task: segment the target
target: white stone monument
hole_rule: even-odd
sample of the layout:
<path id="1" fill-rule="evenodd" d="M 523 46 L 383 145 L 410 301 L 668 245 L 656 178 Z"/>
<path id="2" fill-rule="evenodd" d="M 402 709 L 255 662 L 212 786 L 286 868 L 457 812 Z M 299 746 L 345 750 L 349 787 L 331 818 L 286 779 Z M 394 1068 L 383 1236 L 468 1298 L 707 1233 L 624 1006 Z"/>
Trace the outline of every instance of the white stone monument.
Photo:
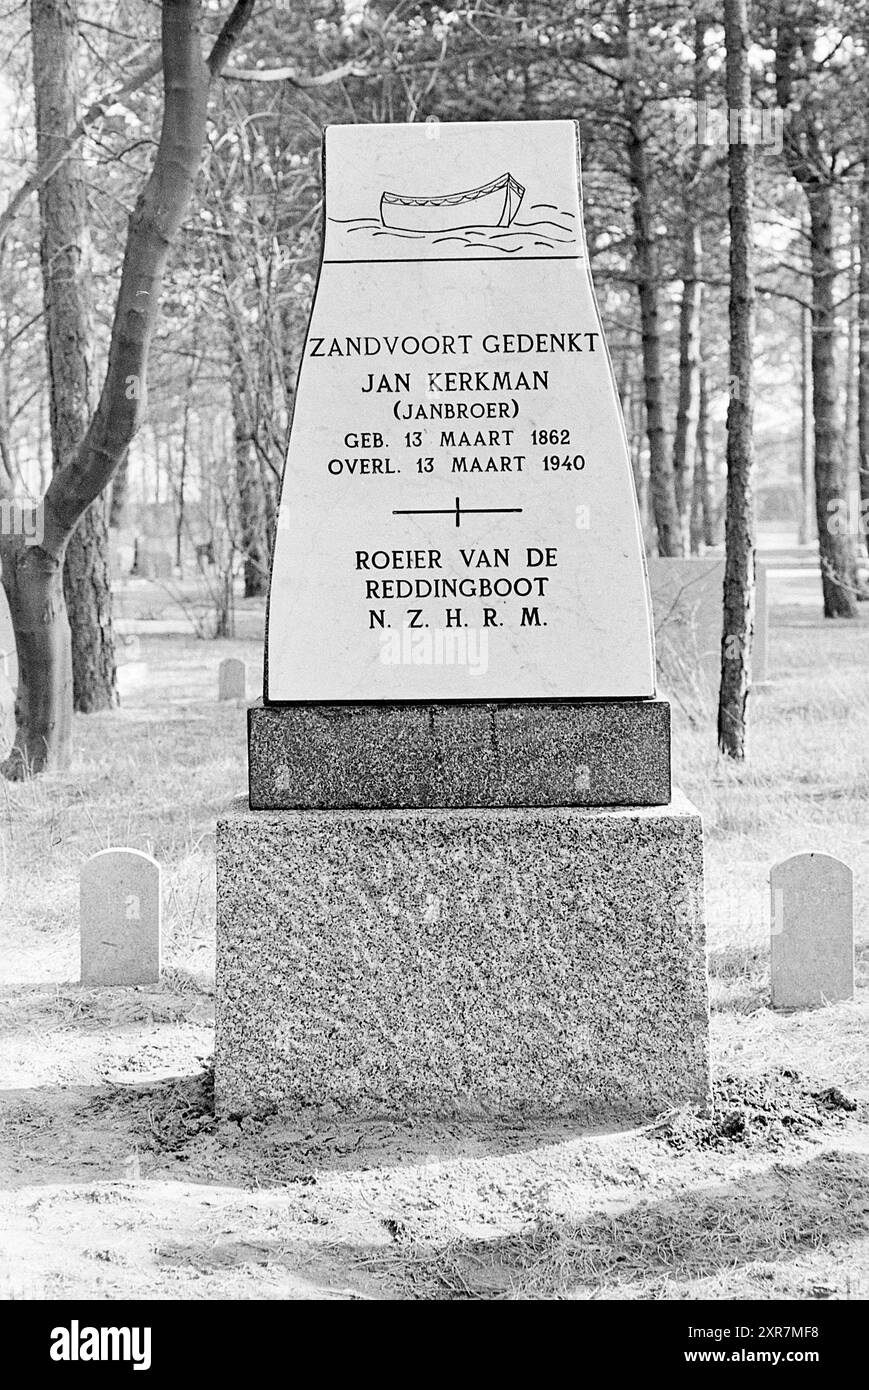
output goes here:
<path id="1" fill-rule="evenodd" d="M 276 542 L 269 607 L 267 701 L 649 697 L 656 689 L 650 612 L 641 531 L 622 416 L 590 277 L 576 173 L 576 133 L 569 121 L 521 124 L 440 124 L 433 140 L 424 126 L 336 126 L 325 133 L 326 211 L 323 268 L 302 357 Z M 463 635 L 486 638 L 487 660 L 470 679 L 466 662 L 426 662 L 426 650 Z"/>
<path id="2" fill-rule="evenodd" d="M 300 367 L 270 586 L 264 700 L 249 711 L 250 804 L 218 821 L 217 1106 L 230 1111 L 330 1102 L 356 1114 L 569 1114 L 591 1120 L 637 1118 L 708 1094 L 701 824 L 694 809 L 670 790 L 669 707 L 657 698 L 648 582 L 625 432 L 589 270 L 582 220 L 576 127 L 568 121 L 335 127 L 326 131 L 324 256 Z"/>

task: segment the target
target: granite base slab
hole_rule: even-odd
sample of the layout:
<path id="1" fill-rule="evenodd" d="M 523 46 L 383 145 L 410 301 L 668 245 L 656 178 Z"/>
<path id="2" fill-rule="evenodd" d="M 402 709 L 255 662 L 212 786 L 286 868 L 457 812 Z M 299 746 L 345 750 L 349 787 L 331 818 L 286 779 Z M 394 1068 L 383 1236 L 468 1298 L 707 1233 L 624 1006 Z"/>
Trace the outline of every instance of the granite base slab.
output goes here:
<path id="1" fill-rule="evenodd" d="M 667 701 L 654 700 L 511 703 L 251 706 L 249 713 L 250 806 L 255 809 L 283 809 L 666 805 L 670 799 L 670 710 Z"/>
<path id="2" fill-rule="evenodd" d="M 572 1117 L 585 1124 L 636 1122 L 683 1103 L 705 1104 L 710 1092 L 701 820 L 681 796 L 661 808 L 410 811 L 252 812 L 242 805 L 217 822 L 217 891 L 216 1103 L 220 1114 L 291 1113 L 310 1106 L 330 1106 L 349 1116 Z"/>

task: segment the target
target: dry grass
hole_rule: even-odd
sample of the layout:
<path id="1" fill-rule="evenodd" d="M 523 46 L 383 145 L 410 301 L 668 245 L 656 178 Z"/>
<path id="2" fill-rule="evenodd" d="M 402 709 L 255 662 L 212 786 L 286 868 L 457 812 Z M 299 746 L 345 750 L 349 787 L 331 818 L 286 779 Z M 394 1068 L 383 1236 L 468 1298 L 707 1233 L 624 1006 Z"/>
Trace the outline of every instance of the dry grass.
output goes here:
<path id="1" fill-rule="evenodd" d="M 725 1285 L 733 1297 L 733 1275 L 743 1278 L 744 1297 L 758 1296 L 751 1283 L 774 1280 L 777 1267 L 808 1254 L 843 1250 L 869 1232 L 869 1158 L 830 1151 L 800 1168 L 777 1166 L 761 1181 L 756 1178 L 655 1203 L 643 1201 L 621 1214 L 596 1213 L 581 1223 L 547 1223 L 503 1241 L 459 1243 L 429 1259 L 418 1253 L 418 1280 L 423 1277 L 452 1297 L 566 1298 L 623 1297 L 650 1298 L 714 1296 L 711 1290 L 722 1276 L 731 1276 Z M 855 1297 L 861 1288 L 856 1276 L 852 1286 Z"/>
<path id="2" fill-rule="evenodd" d="M 753 1009 L 763 1000 L 767 987 L 766 961 L 769 929 L 768 876 L 771 863 L 807 849 L 834 854 L 854 868 L 859 977 L 865 984 L 869 967 L 869 725 L 869 614 L 862 614 L 858 624 L 827 623 L 802 609 L 776 608 L 771 636 L 770 682 L 752 695 L 750 761 L 743 767 L 730 766 L 716 755 L 714 732 L 715 710 L 709 709 L 704 727 L 692 725 L 674 708 L 674 776 L 703 813 L 706 845 L 710 962 L 714 1003 L 726 1008 Z"/>
<path id="3" fill-rule="evenodd" d="M 166 962 L 208 977 L 213 939 L 213 837 L 216 814 L 246 789 L 245 712 L 234 705 L 216 702 L 218 664 L 227 653 L 247 657 L 255 681 L 262 656 L 255 642 L 195 642 L 179 636 L 142 637 L 137 661 L 121 667 L 122 707 L 115 711 L 75 719 L 75 760 L 69 773 L 51 775 L 20 784 L 0 782 L 0 841 L 4 874 L 3 927 L 5 937 L 25 949 L 28 943 L 59 951 L 67 972 L 53 978 L 76 979 L 73 956 L 79 870 L 84 858 L 111 845 L 127 845 L 153 854 L 164 868 Z M 35 981 L 45 977 L 37 971 L 13 978 Z"/>
<path id="4" fill-rule="evenodd" d="M 216 703 L 217 667 L 227 653 L 247 658 L 253 686 L 258 681 L 262 651 L 256 636 L 233 642 L 201 642 L 170 634 L 137 638 L 136 660 L 122 666 L 123 707 L 107 714 L 75 719 L 75 762 L 70 772 L 20 784 L 0 783 L 0 866 L 4 871 L 3 927 L 20 941 L 66 939 L 75 914 L 78 871 L 83 858 L 110 844 L 127 844 L 156 855 L 167 876 L 168 964 L 199 969 L 195 958 L 209 938 L 213 912 L 211 874 L 214 819 L 221 808 L 246 789 L 244 711 Z M 804 848 L 823 850 L 845 859 L 854 868 L 860 966 L 865 976 L 869 885 L 869 614 L 856 625 L 824 623 L 799 609 L 777 611 L 771 638 L 771 684 L 753 695 L 751 760 L 744 769 L 728 766 L 716 757 L 713 709 L 703 727 L 689 722 L 674 704 L 674 778 L 703 812 L 706 839 L 709 940 L 715 1002 L 732 1009 L 754 1009 L 763 997 L 768 926 L 768 872 L 772 862 Z"/>
<path id="5" fill-rule="evenodd" d="M 867 1013 L 869 861 L 869 614 L 856 625 L 825 624 L 795 609 L 776 611 L 771 634 L 770 684 L 752 700 L 752 761 L 742 770 L 720 764 L 715 751 L 713 711 L 701 726 L 674 708 L 675 779 L 703 811 L 706 830 L 711 995 L 716 1066 L 750 1112 L 759 1079 L 778 1065 L 797 1078 L 772 1096 L 800 1113 L 778 1127 L 775 1146 L 723 1131 L 714 1144 L 673 1146 L 660 1130 L 596 1136 L 578 1135 L 568 1126 L 343 1125 L 311 1113 L 292 1125 L 219 1122 L 208 1116 L 206 1062 L 211 1050 L 213 971 L 213 833 L 216 814 L 246 787 L 244 711 L 216 702 L 217 664 L 228 653 L 246 657 L 254 682 L 259 672 L 258 614 L 247 614 L 247 638 L 209 644 L 169 631 L 128 645 L 121 710 L 75 720 L 76 762 L 68 774 L 0 788 L 4 1002 L 0 1042 L 0 1070 L 5 1079 L 7 1196 L 0 1199 L 11 1242 L 9 1289 L 38 1296 L 371 1297 L 846 1297 L 869 1288 L 869 1260 L 858 1244 L 866 1228 L 867 1142 L 865 1111 L 827 1117 L 794 1099 L 833 1087 L 868 1101 Z M 855 869 L 860 991 L 855 1002 L 781 1017 L 768 1009 L 768 873 L 771 862 L 807 847 L 837 854 Z M 83 858 L 110 844 L 128 844 L 154 854 L 164 867 L 165 974 L 159 988 L 85 991 L 77 985 L 77 878 Z M 128 604 L 128 626 L 139 629 L 145 613 L 165 619 L 166 605 L 144 591 Z"/>

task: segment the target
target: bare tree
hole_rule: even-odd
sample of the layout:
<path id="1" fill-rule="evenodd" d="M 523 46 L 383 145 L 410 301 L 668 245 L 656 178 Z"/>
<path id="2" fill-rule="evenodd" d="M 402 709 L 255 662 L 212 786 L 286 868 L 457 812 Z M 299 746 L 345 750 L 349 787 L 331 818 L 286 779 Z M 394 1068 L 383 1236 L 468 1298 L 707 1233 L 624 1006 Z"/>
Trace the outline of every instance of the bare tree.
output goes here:
<path id="1" fill-rule="evenodd" d="M 111 480 L 141 422 L 145 403 L 148 354 L 157 318 L 161 286 L 171 247 L 191 199 L 205 139 L 209 87 L 223 68 L 253 8 L 254 0 L 238 0 L 206 61 L 202 49 L 202 0 L 164 0 L 162 11 L 162 60 L 165 96 L 162 129 L 153 168 L 131 215 L 104 381 L 98 403 L 79 448 L 53 475 L 40 508 L 39 544 L 28 545 L 22 534 L 1 537 L 3 576 L 15 632 L 19 663 L 16 740 L 3 772 L 12 777 L 68 763 L 71 751 L 72 663 L 69 624 L 63 594 L 62 569 L 70 539 L 81 517 Z"/>
<path id="2" fill-rule="evenodd" d="M 753 360 L 755 317 L 755 293 L 753 268 L 754 154 L 749 126 L 751 93 L 748 60 L 749 37 L 746 0 L 725 0 L 726 87 L 730 124 L 728 152 L 730 245 L 729 352 L 731 390 L 727 418 L 727 486 L 721 680 L 718 716 L 718 741 L 721 752 L 739 761 L 745 758 L 755 600 L 755 547 L 753 497 L 754 444 L 753 437 Z"/>
<path id="3" fill-rule="evenodd" d="M 691 528 L 694 474 L 696 455 L 700 386 L 700 331 L 702 300 L 702 238 L 698 202 L 698 190 L 703 164 L 703 146 L 697 141 L 683 179 L 682 291 L 679 334 L 679 381 L 676 423 L 673 446 L 673 465 L 676 501 L 680 517 L 680 530 L 683 546 L 687 538 L 694 550 Z M 701 14 L 695 17 L 694 62 L 694 100 L 698 110 L 706 95 L 706 62 L 704 42 L 707 19 Z"/>
<path id="4" fill-rule="evenodd" d="M 808 5 L 796 13 L 781 10 L 776 38 L 776 98 L 784 117 L 784 153 L 787 166 L 804 191 L 808 205 L 812 294 L 812 371 L 815 502 L 825 617 L 857 617 L 855 558 L 850 538 L 836 519 L 848 493 L 835 352 L 838 327 L 835 283 L 838 272 L 836 253 L 835 189 L 840 139 L 837 135 L 828 151 L 823 132 L 823 120 L 814 86 L 815 6 Z"/>
<path id="5" fill-rule="evenodd" d="M 53 466 L 56 471 L 73 459 L 83 439 L 93 407 L 92 368 L 93 340 L 85 192 L 81 161 L 76 150 L 57 157 L 77 119 L 78 68 L 77 55 L 78 30 L 75 0 L 31 0 L 31 26 L 38 167 L 53 170 L 39 183 L 40 249 L 49 386 L 49 411 Z M 87 713 L 111 707 L 117 699 L 105 501 L 98 497 L 83 514 L 67 544 L 64 569 L 64 592 L 71 632 L 74 708 Z"/>
<path id="6" fill-rule="evenodd" d="M 254 106 L 253 115 L 243 100 L 227 95 L 227 127 L 234 138 L 230 156 L 219 145 L 211 151 L 208 168 L 210 204 L 219 226 L 213 249 L 222 294 L 234 432 L 237 493 L 236 517 L 239 549 L 243 557 L 244 597 L 264 596 L 268 589 L 276 498 L 286 444 L 283 422 L 287 416 L 284 364 L 286 326 L 282 320 L 281 254 L 287 240 L 287 220 L 298 208 L 298 189 L 282 181 L 271 145 L 277 134 L 267 137 L 254 117 L 266 115 Z M 240 197 L 247 215 L 238 215 Z"/>
<path id="7" fill-rule="evenodd" d="M 629 176 L 632 192 L 636 276 L 640 308 L 646 411 L 646 428 L 649 450 L 649 489 L 657 533 L 659 553 L 664 557 L 682 554 L 683 546 L 672 459 L 667 444 L 659 303 L 659 285 L 652 225 L 651 195 L 643 116 L 643 104 L 633 70 L 634 31 L 635 25 L 631 0 L 625 0 L 622 9 L 622 30 L 628 60 L 622 90 L 627 145 Z"/>
<path id="8" fill-rule="evenodd" d="M 861 520 L 864 543 L 869 547 L 869 430 L 869 148 L 864 154 L 859 217 L 858 331 L 858 376 L 857 409 L 859 471 L 859 488 L 861 507 Z M 867 117 L 867 146 L 869 146 L 869 117 Z"/>
<path id="9" fill-rule="evenodd" d="M 798 538 L 799 544 L 808 544 L 813 533 L 812 516 L 813 439 L 812 426 L 811 346 L 812 337 L 811 310 L 804 306 L 800 306 L 800 389 L 801 407 L 800 484 Z"/>
<path id="10" fill-rule="evenodd" d="M 709 548 L 717 544 L 716 510 L 713 499 L 712 479 L 710 473 L 711 435 L 708 378 L 705 367 L 701 367 L 699 375 L 698 408 L 695 467 L 693 480 L 690 528 L 690 546 L 692 554 L 701 554 L 701 547 Z"/>

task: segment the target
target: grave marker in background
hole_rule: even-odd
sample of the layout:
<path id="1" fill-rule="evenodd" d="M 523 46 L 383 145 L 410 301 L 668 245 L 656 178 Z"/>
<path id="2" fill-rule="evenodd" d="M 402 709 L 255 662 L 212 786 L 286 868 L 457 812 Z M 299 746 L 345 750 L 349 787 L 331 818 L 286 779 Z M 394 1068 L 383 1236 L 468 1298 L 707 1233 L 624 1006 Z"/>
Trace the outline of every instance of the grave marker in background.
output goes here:
<path id="1" fill-rule="evenodd" d="M 174 571 L 174 558 L 171 552 L 164 547 L 153 552 L 151 558 L 153 573 L 153 577 L 158 580 L 169 579 L 173 577 Z"/>
<path id="2" fill-rule="evenodd" d="M 688 685 L 700 695 L 717 700 L 720 679 L 724 567 L 724 556 L 697 557 L 651 557 L 648 562 L 659 674 L 665 689 Z M 768 614 L 766 566 L 758 562 L 754 637 L 752 647 L 752 680 L 759 683 L 767 678 Z"/>
<path id="3" fill-rule="evenodd" d="M 771 898 L 771 993 L 773 1008 L 798 1008 L 854 998 L 853 874 L 851 868 L 830 855 L 803 852 L 773 866 L 770 876 Z"/>
<path id="4" fill-rule="evenodd" d="M 111 577 L 120 579 L 125 578 L 131 573 L 135 560 L 135 534 L 131 530 L 109 527 L 109 558 Z"/>
<path id="5" fill-rule="evenodd" d="M 218 701 L 240 700 L 245 701 L 247 694 L 247 670 L 246 663 L 241 659 L 230 657 L 221 661 L 218 674 Z"/>
<path id="6" fill-rule="evenodd" d="M 111 848 L 94 855 L 82 865 L 80 887 L 81 980 L 84 985 L 130 985 L 159 982 L 161 958 L 161 869 L 152 857 L 135 849 Z"/>

